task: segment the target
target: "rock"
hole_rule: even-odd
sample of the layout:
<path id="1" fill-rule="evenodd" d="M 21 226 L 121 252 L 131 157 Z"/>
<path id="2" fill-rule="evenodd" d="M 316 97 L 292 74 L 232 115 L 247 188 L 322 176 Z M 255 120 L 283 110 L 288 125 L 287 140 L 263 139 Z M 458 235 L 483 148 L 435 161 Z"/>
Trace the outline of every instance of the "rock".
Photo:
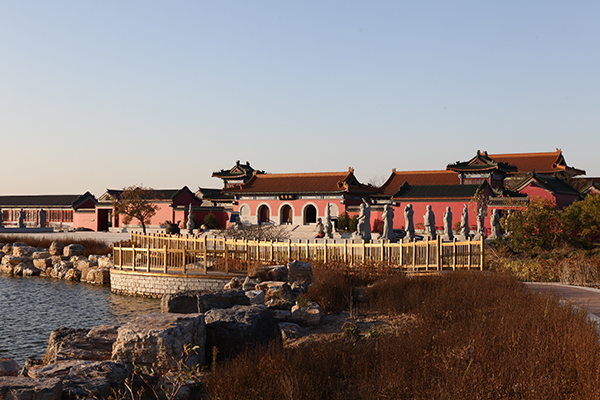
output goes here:
<path id="1" fill-rule="evenodd" d="M 97 265 L 98 260 L 98 256 L 96 255 L 89 255 L 88 257 L 89 261 L 96 264 Z"/>
<path id="2" fill-rule="evenodd" d="M 205 313 L 206 329 L 206 347 L 208 354 L 212 354 L 213 346 L 218 349 L 217 359 L 222 360 L 239 353 L 248 346 L 264 345 L 275 342 L 281 341 L 281 332 L 278 325 L 273 316 L 263 305 L 244 306 L 238 305 L 227 309 L 212 309 Z"/>
<path id="3" fill-rule="evenodd" d="M 25 276 L 40 276 L 42 272 L 43 271 L 31 265 L 27 265 L 22 271 L 22 275 Z"/>
<path id="4" fill-rule="evenodd" d="M 287 264 L 288 274 L 287 280 L 291 283 L 296 282 L 306 282 L 310 284 L 314 281 L 314 277 L 312 271 L 312 265 L 309 263 L 296 260 Z"/>
<path id="5" fill-rule="evenodd" d="M 13 274 L 15 266 L 9 264 L 5 264 L 4 263 L 0 264 L 0 272 L 7 274 Z"/>
<path id="6" fill-rule="evenodd" d="M 65 257 L 61 255 L 54 255 L 50 257 L 52 265 L 53 264 L 59 263 L 63 261 L 68 261 L 68 258 Z"/>
<path id="7" fill-rule="evenodd" d="M 261 290 L 247 290 L 249 291 L 245 291 L 245 295 L 249 298 L 250 302 L 250 304 L 255 305 L 260 305 L 264 304 L 265 300 L 265 293 Z"/>
<path id="8" fill-rule="evenodd" d="M 116 362 L 123 362 L 129 365 L 134 363 L 141 368 L 142 373 L 149 375 L 156 374 L 160 375 L 177 368 L 177 363 L 184 353 L 184 347 L 188 345 L 198 348 L 196 353 L 192 353 L 186 361 L 187 365 L 203 364 L 205 357 L 205 349 L 206 329 L 203 314 L 158 314 L 154 313 L 138 317 L 131 322 L 122 326 L 118 330 L 118 337 L 113 346 L 112 360 Z"/>
<path id="9" fill-rule="evenodd" d="M 77 282 L 81 280 L 82 271 L 78 270 L 79 269 L 72 268 L 67 271 L 63 278 L 64 280 L 71 281 L 75 281 Z"/>
<path id="10" fill-rule="evenodd" d="M 0 399 L 7 400 L 61 400 L 63 387 L 61 379 L 56 378 L 39 380 L 26 377 L 0 377 Z"/>
<path id="11" fill-rule="evenodd" d="M 264 305 L 270 310 L 291 310 L 294 305 L 294 301 L 284 299 L 272 298 L 272 299 L 265 302 Z"/>
<path id="12" fill-rule="evenodd" d="M 185 314 L 192 313 L 198 313 L 198 299 L 196 291 L 186 291 L 173 294 L 163 295 L 161 299 L 161 313 L 181 313 Z"/>
<path id="13" fill-rule="evenodd" d="M 224 287 L 224 289 L 238 289 L 242 288 L 242 282 L 240 278 L 238 277 L 233 277 Z"/>
<path id="14" fill-rule="evenodd" d="M 110 284 L 110 271 L 106 269 L 98 268 L 93 268 L 88 271 L 86 278 L 86 282 L 90 283 L 99 284 Z"/>
<path id="15" fill-rule="evenodd" d="M 256 285 L 256 290 L 262 290 L 265 294 L 265 303 L 272 299 L 281 299 L 293 301 L 292 291 L 291 288 L 287 282 L 277 281 L 266 281 Z"/>
<path id="16" fill-rule="evenodd" d="M 7 255 L 2 258 L 2 264 L 9 264 L 13 266 L 15 266 L 24 261 L 24 258 L 10 255 Z"/>
<path id="17" fill-rule="evenodd" d="M 54 363 L 65 360 L 86 360 L 95 361 L 110 360 L 112 355 L 112 348 L 117 336 L 117 326 L 103 326 L 92 329 L 94 330 L 83 329 L 61 328 L 51 332 L 46 353 L 44 360 L 44 364 Z"/>
<path id="18" fill-rule="evenodd" d="M 246 291 L 254 290 L 258 282 L 254 280 L 252 280 L 247 276 L 242 284 L 242 288 L 245 292 Z"/>
<path id="19" fill-rule="evenodd" d="M 288 271 L 286 266 L 269 266 L 267 267 L 260 268 L 253 272 L 248 275 L 250 278 L 257 279 L 261 281 L 287 281 L 287 273 Z"/>
<path id="20" fill-rule="evenodd" d="M 12 254 L 12 247 L 13 247 L 12 243 L 6 243 L 8 244 L 4 244 L 4 246 L 2 248 L 2 252 L 6 254 Z"/>
<path id="21" fill-rule="evenodd" d="M 283 340 L 297 339 L 306 335 L 306 331 L 297 324 L 289 322 L 279 322 L 279 326 L 281 330 Z"/>
<path id="22" fill-rule="evenodd" d="M 63 249 L 63 255 L 67 257 L 77 256 L 79 255 L 83 255 L 85 250 L 84 246 L 83 246 L 79 244 L 70 244 L 72 245 L 65 246 Z"/>
<path id="23" fill-rule="evenodd" d="M 94 267 L 97 267 L 97 262 L 93 261 L 81 256 L 77 256 L 75 257 L 80 257 L 80 259 L 73 261 L 74 267 L 75 268 L 81 271 L 88 269 L 86 270 L 88 270 Z"/>
<path id="24" fill-rule="evenodd" d="M 293 321 L 298 323 L 302 325 L 306 325 L 311 326 L 320 324 L 322 320 L 322 312 L 319 305 L 313 302 L 309 302 L 308 306 L 304 307 L 300 307 L 299 305 L 292 306 L 291 315 Z"/>
<path id="25" fill-rule="evenodd" d="M 38 251 L 33 252 L 31 256 L 33 260 L 38 259 L 46 259 L 50 257 L 52 255 L 46 250 L 42 251 L 38 250 Z"/>
<path id="26" fill-rule="evenodd" d="M 112 255 L 108 256 L 103 256 L 99 257 L 97 261 L 98 265 L 99 268 L 108 269 L 112 268 L 114 266 L 112 258 Z"/>
<path id="27" fill-rule="evenodd" d="M 17 376 L 19 371 L 19 367 L 16 361 L 12 359 L 4 358 L 0 358 L 0 376 Z"/>
<path id="28" fill-rule="evenodd" d="M 292 317 L 291 312 L 292 311 L 288 310 L 269 309 L 269 310 L 277 322 L 281 323 L 284 322 L 292 322 Z"/>
<path id="29" fill-rule="evenodd" d="M 198 311 L 203 313 L 213 309 L 219 309 L 230 308 L 236 305 L 250 305 L 250 301 L 242 289 L 222 289 L 224 290 L 208 291 L 202 291 L 198 292 Z"/>
<path id="30" fill-rule="evenodd" d="M 19 257 L 30 256 L 33 254 L 36 249 L 32 247 L 25 245 L 27 244 L 23 245 L 16 246 L 16 245 L 17 244 L 13 245 L 12 252 L 13 256 Z"/>
<path id="31" fill-rule="evenodd" d="M 65 245 L 59 242 L 53 241 L 49 248 L 49 253 L 53 256 L 62 256 L 63 254 Z"/>
<path id="32" fill-rule="evenodd" d="M 44 270 L 49 267 L 52 266 L 52 260 L 49 258 L 33 258 L 33 262 L 32 260 L 34 266 L 39 269 Z M 39 253 L 37 253 L 34 253 L 34 255 Z"/>

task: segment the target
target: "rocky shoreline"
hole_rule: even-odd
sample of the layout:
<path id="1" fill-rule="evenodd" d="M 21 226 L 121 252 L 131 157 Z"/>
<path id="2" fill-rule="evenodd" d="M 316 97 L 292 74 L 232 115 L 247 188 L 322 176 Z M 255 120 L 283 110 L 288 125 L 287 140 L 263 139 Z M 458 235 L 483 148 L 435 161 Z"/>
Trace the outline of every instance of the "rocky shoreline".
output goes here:
<path id="1" fill-rule="evenodd" d="M 40 398 L 49 399 L 107 398 L 115 391 L 123 392 L 136 376 L 155 387 L 170 387 L 179 390 L 178 399 L 198 398 L 196 380 L 202 378 L 201 368 L 214 360 L 222 360 L 235 355 L 247 347 L 283 342 L 303 335 L 304 329 L 321 324 L 322 314 L 319 306 L 304 299 L 304 294 L 313 280 L 311 264 L 295 261 L 282 266 L 274 266 L 261 269 L 245 279 L 233 279 L 224 290 L 184 292 L 162 297 L 161 312 L 138 317 L 122 325 L 103 325 L 91 329 L 61 328 L 51 332 L 45 356 L 40 360 L 30 360 L 21 368 L 12 359 L 0 359 L 0 399 Z M 96 270 L 108 270 L 110 257 L 83 257 L 83 250 L 76 245 L 62 246 L 53 244 L 47 251 L 18 244 L 3 247 L 2 270 L 13 274 L 34 275 L 39 271 L 39 275 L 98 283 L 109 282 L 93 278 Z M 179 373 L 183 367 L 188 372 L 185 379 Z"/>
<path id="2" fill-rule="evenodd" d="M 29 247 L 26 243 L 19 242 L 0 245 L 0 272 L 11 275 L 28 276 L 42 276 L 71 281 L 80 281 L 95 284 L 110 284 L 110 269 L 113 265 L 112 255 L 96 255 L 84 256 L 85 248 L 78 244 L 65 245 L 56 241 L 51 244 L 50 248 Z"/>

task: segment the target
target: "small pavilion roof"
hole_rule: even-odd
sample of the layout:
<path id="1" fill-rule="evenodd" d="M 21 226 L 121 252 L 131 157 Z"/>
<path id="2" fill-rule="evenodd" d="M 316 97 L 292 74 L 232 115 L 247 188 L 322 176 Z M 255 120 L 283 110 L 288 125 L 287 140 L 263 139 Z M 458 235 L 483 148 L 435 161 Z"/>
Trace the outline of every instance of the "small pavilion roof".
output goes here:
<path id="1" fill-rule="evenodd" d="M 353 170 L 351 168 L 346 172 L 297 173 L 281 174 L 256 174 L 246 183 L 223 191 L 236 194 L 279 194 L 284 193 L 288 194 L 329 193 L 346 193 L 346 192 L 370 194 L 375 192 L 379 189 L 372 186 L 361 184 L 354 175 Z"/>
<path id="2" fill-rule="evenodd" d="M 499 170 L 506 173 L 517 172 L 517 167 L 506 162 L 497 160 L 484 151 L 484 152 L 477 151 L 476 156 L 465 162 L 455 162 L 457 163 L 447 165 L 447 170 L 470 173 Z"/>
<path id="3" fill-rule="evenodd" d="M 237 160 L 235 165 L 229 169 L 223 169 L 219 171 L 213 172 L 212 177 L 215 177 L 223 179 L 230 179 L 241 178 L 245 177 L 250 178 L 255 172 L 258 174 L 264 174 L 264 171 L 256 170 L 250 166 L 250 164 L 247 160 L 245 164 L 241 164 L 239 160 Z"/>
<path id="4" fill-rule="evenodd" d="M 395 168 L 386 182 L 379 188 L 379 192 L 377 196 L 385 197 L 394 195 L 400 188 L 403 184 L 407 183 L 412 186 L 443 185 L 460 185 L 460 178 L 456 172 L 447 170 L 412 171 L 396 171 Z"/>

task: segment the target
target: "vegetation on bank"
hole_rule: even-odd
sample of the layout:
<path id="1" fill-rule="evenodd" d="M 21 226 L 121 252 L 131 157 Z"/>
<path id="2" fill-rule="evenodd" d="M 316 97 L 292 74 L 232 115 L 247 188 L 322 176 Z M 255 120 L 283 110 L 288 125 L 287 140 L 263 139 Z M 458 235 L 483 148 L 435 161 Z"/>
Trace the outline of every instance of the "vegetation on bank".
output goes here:
<path id="1" fill-rule="evenodd" d="M 213 366 L 214 373 L 205 385 L 211 398 L 224 400 L 246 398 L 279 399 L 380 399 L 388 398 L 435 399 L 524 398 L 549 399 L 577 398 L 600 399 L 600 347 L 598 334 L 584 312 L 560 304 L 559 299 L 533 293 L 508 274 L 472 272 L 458 272 L 431 276 L 406 277 L 400 274 L 390 275 L 377 280 L 368 288 L 368 301 L 355 312 L 394 316 L 409 316 L 392 331 L 380 332 L 375 326 L 367 332 L 359 332 L 356 327 L 349 326 L 334 339 L 297 348 L 274 347 L 249 351 L 239 357 Z M 351 299 L 357 280 L 345 271 L 318 270 L 320 288 L 310 289 L 308 297 L 326 303 L 341 298 Z M 323 291 L 324 286 L 335 288 L 330 294 Z"/>
<path id="2" fill-rule="evenodd" d="M 562 210 L 549 200 L 534 199 L 526 206 L 502 218 L 502 227 L 509 234 L 491 242 L 487 250 L 486 263 L 491 270 L 512 272 L 519 280 L 530 281 L 550 281 L 584 285 L 599 285 L 600 278 L 600 195 L 588 195 L 585 199 L 577 202 Z"/>
<path id="3" fill-rule="evenodd" d="M 112 253 L 112 245 L 98 240 L 87 238 L 65 237 L 61 237 L 59 241 L 54 238 L 42 235 L 14 235 L 16 234 L 4 235 L 0 235 L 0 243 L 11 243 L 20 242 L 25 243 L 29 246 L 34 247 L 49 248 L 53 241 L 58 241 L 66 245 L 79 244 L 85 247 L 84 256 L 88 256 L 92 254 L 97 255 L 107 255 Z"/>

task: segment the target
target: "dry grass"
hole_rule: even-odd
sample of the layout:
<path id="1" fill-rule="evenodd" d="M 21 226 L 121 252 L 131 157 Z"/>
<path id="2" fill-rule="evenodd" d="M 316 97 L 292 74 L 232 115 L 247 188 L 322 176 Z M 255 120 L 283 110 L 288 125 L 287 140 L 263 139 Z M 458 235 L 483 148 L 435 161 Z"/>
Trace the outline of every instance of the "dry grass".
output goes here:
<path id="1" fill-rule="evenodd" d="M 97 255 L 103 255 L 112 253 L 112 245 L 107 244 L 104 242 L 91 239 L 61 238 L 60 242 L 66 245 L 75 244 L 79 244 L 85 247 L 84 255 L 88 256 L 92 254 Z M 48 249 L 54 240 L 47 237 L 26 235 L 20 236 L 11 234 L 10 236 L 0 235 L 0 243 L 8 243 L 23 242 L 32 247 L 40 247 Z"/>
<path id="2" fill-rule="evenodd" d="M 600 348 L 597 331 L 587 322 L 585 313 L 560 304 L 557 298 L 549 298 L 529 291 L 512 276 L 493 273 L 471 272 L 409 278 L 399 275 L 380 279 L 368 288 L 370 301 L 362 311 L 392 315 L 410 315 L 413 322 L 400 325 L 392 332 L 372 332 L 368 335 L 340 334 L 336 339 L 293 348 L 252 351 L 216 366 L 216 373 L 206 385 L 213 399 L 455 399 L 600 399 Z M 328 277 L 352 286 L 345 274 L 340 271 L 338 278 Z"/>

